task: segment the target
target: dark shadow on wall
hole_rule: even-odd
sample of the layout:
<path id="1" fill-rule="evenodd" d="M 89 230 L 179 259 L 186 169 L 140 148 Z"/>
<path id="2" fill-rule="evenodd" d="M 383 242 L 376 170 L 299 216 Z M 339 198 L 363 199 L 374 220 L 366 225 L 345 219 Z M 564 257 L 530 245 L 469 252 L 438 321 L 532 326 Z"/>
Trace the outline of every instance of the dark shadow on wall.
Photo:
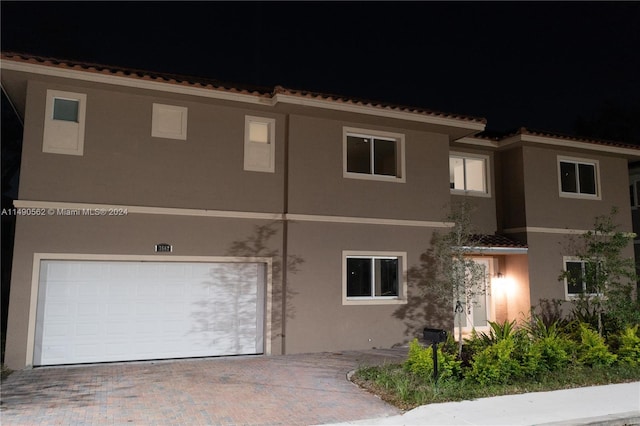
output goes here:
<path id="1" fill-rule="evenodd" d="M 453 302 L 442 295 L 436 295 L 433 290 L 436 279 L 437 266 L 433 248 L 430 248 L 420 256 L 420 263 L 410 267 L 407 272 L 408 292 L 407 303 L 399 307 L 394 313 L 394 317 L 403 321 L 406 327 L 404 334 L 411 340 L 415 337 L 422 338 L 424 327 L 444 329 L 450 332 L 453 328 Z"/>
<path id="2" fill-rule="evenodd" d="M 295 274 L 304 260 L 298 255 L 288 255 L 283 263 L 282 244 L 278 238 L 282 233 L 282 222 L 272 222 L 265 225 L 255 226 L 253 233 L 244 239 L 232 242 L 224 256 L 243 258 L 271 258 L 271 317 L 266 319 L 268 270 L 266 266 L 250 261 L 246 263 L 219 263 L 210 272 L 211 279 L 203 282 L 207 295 L 203 301 L 197 303 L 197 310 L 192 314 L 197 324 L 193 331 L 203 334 L 216 341 L 216 346 L 221 346 L 226 353 L 260 353 L 263 346 L 263 341 L 255 342 L 255 328 L 264 328 L 263 319 L 269 320 L 273 339 L 283 337 L 282 328 L 284 320 L 294 318 L 295 312 L 292 300 L 296 294 L 289 286 L 283 287 L 284 272 L 286 267 L 287 280 L 290 284 L 290 274 Z M 256 279 L 261 285 L 255 286 Z M 258 305 L 256 316 L 256 300 Z M 252 350 L 252 344 L 257 348 Z"/>

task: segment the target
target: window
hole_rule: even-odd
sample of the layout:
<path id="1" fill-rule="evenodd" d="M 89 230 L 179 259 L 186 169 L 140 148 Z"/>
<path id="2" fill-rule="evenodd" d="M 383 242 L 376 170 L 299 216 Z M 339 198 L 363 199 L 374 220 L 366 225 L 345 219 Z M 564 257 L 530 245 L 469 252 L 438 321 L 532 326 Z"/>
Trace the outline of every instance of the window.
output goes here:
<path id="1" fill-rule="evenodd" d="M 351 128 L 344 128 L 343 134 L 344 160 L 344 176 L 352 178 L 405 182 L 404 171 L 404 135 L 386 132 L 373 131 Z"/>
<path id="2" fill-rule="evenodd" d="M 267 172 L 275 173 L 275 119 L 250 116 L 245 116 L 244 160 L 244 170 L 248 171 Z"/>
<path id="3" fill-rule="evenodd" d="M 53 111 L 53 119 L 57 120 L 75 122 L 77 123 L 79 118 L 79 100 L 71 99 L 54 98 Z"/>
<path id="4" fill-rule="evenodd" d="M 187 117 L 188 109 L 184 107 L 154 103 L 152 113 L 152 137 L 164 138 L 180 140 L 187 140 Z"/>
<path id="5" fill-rule="evenodd" d="M 599 183 L 598 162 L 594 161 L 578 159 L 564 158 L 559 158 L 558 164 L 560 185 L 560 195 L 566 197 L 591 198 L 599 198 Z"/>
<path id="6" fill-rule="evenodd" d="M 378 252 L 374 253 L 344 252 L 343 257 L 343 304 L 392 303 L 404 303 L 406 291 L 406 284 L 404 280 L 404 265 L 405 253 L 396 253 Z"/>
<path id="7" fill-rule="evenodd" d="M 565 295 L 567 299 L 578 297 L 580 295 L 598 295 L 597 286 L 599 275 L 604 273 L 600 263 L 591 262 L 569 257 L 564 259 L 565 267 L 564 281 L 565 283 Z"/>
<path id="8" fill-rule="evenodd" d="M 450 185 L 451 193 L 462 192 L 472 195 L 489 194 L 488 185 L 487 172 L 488 156 L 472 155 L 467 154 L 451 153 L 449 157 Z"/>
<path id="9" fill-rule="evenodd" d="M 46 100 L 44 130 L 43 139 L 43 152 L 60 154 L 75 155 L 83 155 L 85 124 L 86 102 L 86 94 L 77 93 L 54 90 L 47 90 Z"/>
<path id="10" fill-rule="evenodd" d="M 630 202 L 631 207 L 635 209 L 640 205 L 640 177 L 634 176 L 630 179 L 631 181 L 629 186 Z"/>

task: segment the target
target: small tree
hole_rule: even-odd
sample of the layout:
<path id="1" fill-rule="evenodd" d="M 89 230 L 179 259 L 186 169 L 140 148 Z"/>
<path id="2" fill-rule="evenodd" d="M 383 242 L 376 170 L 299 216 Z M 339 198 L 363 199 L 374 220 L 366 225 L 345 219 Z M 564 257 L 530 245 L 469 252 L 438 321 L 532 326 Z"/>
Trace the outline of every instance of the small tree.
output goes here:
<path id="1" fill-rule="evenodd" d="M 634 288 L 637 280 L 634 258 L 624 256 L 623 250 L 634 240 L 635 234 L 620 231 L 614 221 L 617 211 L 614 206 L 609 215 L 596 216 L 593 228 L 580 236 L 576 248 L 577 257 L 584 263 L 584 276 L 578 278 L 585 282 L 585 291 L 578 296 L 576 309 L 580 312 L 594 314 L 597 319 L 598 330 L 602 335 L 603 327 L 602 317 L 604 313 L 613 324 L 615 329 L 620 329 L 626 326 L 640 323 L 640 311 Z M 575 284 L 576 276 L 569 271 L 563 271 L 559 278 L 569 280 Z"/>
<path id="2" fill-rule="evenodd" d="M 471 220 L 472 205 L 466 200 L 452 206 L 451 212 L 447 217 L 447 221 L 453 224 L 450 231 L 444 234 L 435 234 L 432 246 L 435 270 L 434 279 L 428 284 L 435 297 L 452 307 L 452 313 L 454 321 L 458 328 L 458 354 L 461 358 L 462 350 L 462 329 L 464 316 L 470 313 L 472 305 L 477 297 L 486 294 L 486 279 L 487 272 L 483 266 L 475 262 L 472 258 L 474 241 Z"/>

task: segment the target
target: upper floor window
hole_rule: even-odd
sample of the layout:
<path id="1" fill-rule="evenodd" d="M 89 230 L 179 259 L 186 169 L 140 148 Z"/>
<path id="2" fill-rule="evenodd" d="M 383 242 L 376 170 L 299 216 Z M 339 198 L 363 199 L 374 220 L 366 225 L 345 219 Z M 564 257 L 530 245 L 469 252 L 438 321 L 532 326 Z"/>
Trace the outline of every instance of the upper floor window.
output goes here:
<path id="1" fill-rule="evenodd" d="M 365 304 L 404 303 L 406 292 L 406 284 L 404 280 L 404 266 L 406 253 L 384 252 L 355 252 L 349 251 L 343 253 L 343 304 Z"/>
<path id="2" fill-rule="evenodd" d="M 244 158 L 244 170 L 250 171 L 267 172 L 275 173 L 275 119 L 250 116 L 245 116 Z"/>
<path id="3" fill-rule="evenodd" d="M 47 90 L 45 112 L 44 132 L 43 139 L 43 152 L 72 155 L 83 155 L 85 125 L 86 103 L 87 98 L 86 94 L 54 90 Z"/>
<path id="4" fill-rule="evenodd" d="M 488 195 L 489 191 L 487 167 L 488 163 L 488 156 L 477 155 L 458 153 L 450 153 L 449 160 L 450 182 L 450 188 L 452 193 L 465 193 L 469 195 Z"/>
<path id="5" fill-rule="evenodd" d="M 351 128 L 344 128 L 343 135 L 343 148 L 344 164 L 343 171 L 345 177 L 401 182 L 405 182 L 404 163 L 404 135 L 394 133 Z"/>
<path id="6" fill-rule="evenodd" d="M 558 157 L 558 165 L 560 185 L 560 195 L 565 197 L 588 198 L 600 198 L 598 162 L 594 160 L 590 160 L 562 157 Z"/>
<path id="7" fill-rule="evenodd" d="M 640 204 L 640 177 L 634 175 L 630 180 L 629 190 L 630 196 L 630 204 L 632 208 L 637 208 Z"/>
<path id="8" fill-rule="evenodd" d="M 164 138 L 182 140 L 187 140 L 187 127 L 188 109 L 185 107 L 161 104 L 154 103 L 152 113 L 152 137 Z"/>

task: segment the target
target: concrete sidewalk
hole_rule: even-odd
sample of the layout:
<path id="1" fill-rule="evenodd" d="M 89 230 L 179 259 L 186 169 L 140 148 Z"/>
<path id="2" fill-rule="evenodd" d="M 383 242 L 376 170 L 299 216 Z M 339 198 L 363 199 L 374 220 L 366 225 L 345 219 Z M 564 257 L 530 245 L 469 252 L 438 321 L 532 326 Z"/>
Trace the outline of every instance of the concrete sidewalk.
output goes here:
<path id="1" fill-rule="evenodd" d="M 339 423 L 333 425 L 414 425 L 418 426 L 439 425 L 443 426 L 450 425 L 640 425 L 640 382 L 628 383 L 545 392 L 540 392 L 485 398 L 477 400 L 431 404 L 419 407 L 400 415 L 381 418 Z"/>

